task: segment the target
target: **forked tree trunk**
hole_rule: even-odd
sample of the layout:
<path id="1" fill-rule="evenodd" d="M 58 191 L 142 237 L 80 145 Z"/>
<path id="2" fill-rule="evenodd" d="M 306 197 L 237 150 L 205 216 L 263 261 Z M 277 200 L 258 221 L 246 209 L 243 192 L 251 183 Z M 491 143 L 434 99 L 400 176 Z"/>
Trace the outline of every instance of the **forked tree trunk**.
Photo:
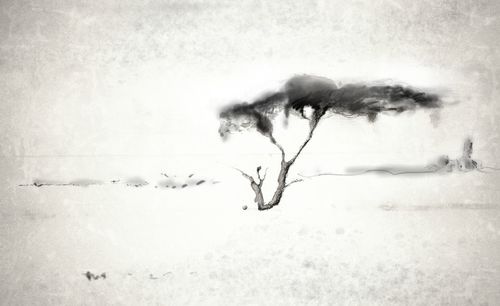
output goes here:
<path id="1" fill-rule="evenodd" d="M 251 182 L 251 186 L 256 195 L 255 200 L 258 206 L 258 210 L 266 210 L 278 205 L 283 195 L 284 191 L 286 187 L 286 180 L 291 163 L 282 160 L 280 170 L 277 181 L 278 184 L 276 189 L 271 200 L 266 204 L 263 197 L 262 193 L 261 184 L 260 185 L 254 182 Z"/>
<path id="2" fill-rule="evenodd" d="M 301 180 L 295 180 L 289 183 L 286 182 L 289 170 L 299 155 L 310 140 L 317 125 L 318 121 L 315 121 L 311 126 L 309 134 L 307 138 L 301 146 L 293 158 L 287 161 L 285 158 L 285 153 L 283 149 L 276 141 L 272 135 L 269 135 L 271 142 L 281 150 L 281 159 L 280 170 L 277 181 L 278 184 L 271 200 L 266 204 L 262 192 L 262 187 L 265 177 L 261 178 L 260 173 L 260 166 L 257 171 L 258 182 L 251 176 L 239 170 L 242 174 L 244 176 L 250 181 L 251 187 L 255 194 L 255 198 L 254 200 L 258 206 L 258 210 L 268 210 L 279 204 L 286 188 L 290 185 Z"/>

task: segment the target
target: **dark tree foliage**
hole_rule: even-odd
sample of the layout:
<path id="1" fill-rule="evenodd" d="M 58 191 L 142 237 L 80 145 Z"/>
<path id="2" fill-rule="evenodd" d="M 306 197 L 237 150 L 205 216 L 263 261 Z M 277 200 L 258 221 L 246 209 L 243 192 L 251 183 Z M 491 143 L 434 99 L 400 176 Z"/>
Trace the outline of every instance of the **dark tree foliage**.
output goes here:
<path id="1" fill-rule="evenodd" d="M 347 84 L 339 87 L 334 81 L 323 77 L 307 75 L 301 75 L 290 78 L 280 91 L 265 96 L 251 103 L 234 104 L 222 110 L 220 114 L 221 124 L 219 130 L 220 135 L 224 138 L 230 133 L 255 128 L 258 132 L 267 137 L 280 151 L 282 156 L 280 172 L 278 178 L 278 187 L 272 199 L 268 203 L 264 202 L 261 189 L 264 179 L 260 174 L 260 166 L 257 170 L 257 180 L 248 174 L 241 172 L 245 177 L 250 180 L 252 188 L 256 194 L 256 201 L 260 210 L 270 209 L 278 204 L 285 188 L 298 180 L 287 183 L 286 179 L 289 169 L 311 138 L 320 120 L 331 115 L 339 115 L 347 117 L 366 116 L 370 122 L 374 122 L 380 113 L 392 113 L 397 114 L 407 111 L 413 111 L 419 109 L 429 109 L 442 107 L 442 103 L 438 95 L 426 93 L 409 87 L 397 85 L 370 86 L 362 84 Z M 293 114 L 309 121 L 310 130 L 308 136 L 295 155 L 287 160 L 283 149 L 273 136 L 273 120 L 280 112 L 284 112 L 286 118 Z M 308 108 L 309 113 L 305 114 Z"/>

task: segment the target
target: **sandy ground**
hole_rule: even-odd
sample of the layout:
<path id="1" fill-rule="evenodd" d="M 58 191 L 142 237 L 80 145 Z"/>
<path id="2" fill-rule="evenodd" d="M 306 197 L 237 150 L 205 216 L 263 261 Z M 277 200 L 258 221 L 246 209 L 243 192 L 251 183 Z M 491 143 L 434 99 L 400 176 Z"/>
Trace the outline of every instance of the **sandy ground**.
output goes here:
<path id="1" fill-rule="evenodd" d="M 233 180 L 181 190 L 158 189 L 151 185 L 137 188 L 122 185 L 29 187 L 12 186 L 2 204 L 0 273 L 3 281 L 0 289 L 1 305 L 186 305 L 494 305 L 498 305 L 500 298 L 500 207 L 497 203 L 471 202 L 444 202 L 428 187 L 425 196 L 417 197 L 423 186 L 462 182 L 470 187 L 481 175 L 472 173 L 467 177 L 446 177 L 421 179 L 382 178 L 374 176 L 345 179 L 324 178 L 295 185 L 289 189 L 281 205 L 267 212 L 259 212 L 251 202 L 251 191 L 242 178 L 233 172 Z M 382 179 L 393 196 L 360 190 L 354 194 L 346 194 L 346 186 L 366 185 Z M 88 271 L 96 275 L 106 273 L 106 278 L 89 281 L 84 274 Z M 410 182 L 414 184 L 402 196 L 394 191 Z M 251 205 L 246 212 L 240 208 L 245 204 Z"/>

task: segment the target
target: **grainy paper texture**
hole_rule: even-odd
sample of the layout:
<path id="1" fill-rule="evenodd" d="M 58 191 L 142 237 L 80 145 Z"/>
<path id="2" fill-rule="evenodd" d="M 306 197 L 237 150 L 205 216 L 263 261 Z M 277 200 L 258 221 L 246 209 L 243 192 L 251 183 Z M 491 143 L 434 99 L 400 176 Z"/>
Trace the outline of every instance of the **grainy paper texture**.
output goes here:
<path id="1" fill-rule="evenodd" d="M 17 1 L 2 0 L 0 8 L 0 305 L 497 305 L 500 300 L 500 172 L 454 171 L 436 174 L 329 176 L 314 177 L 288 187 L 278 207 L 258 212 L 249 183 L 235 168 L 254 173 L 257 166 L 270 169 L 264 192 L 268 198 L 275 188 L 280 152 L 257 132 L 241 133 L 222 141 L 218 134 L 220 109 L 239 101 L 251 101 L 278 88 L 294 74 L 322 75 L 342 84 L 353 82 L 399 83 L 441 93 L 449 102 L 438 114 L 422 112 L 392 116 L 380 115 L 373 124 L 362 118 L 333 117 L 321 123 L 289 175 L 294 177 L 396 165 L 412 168 L 432 164 L 442 155 L 459 158 L 466 138 L 474 142 L 473 158 L 486 166 L 500 167 L 500 108 L 497 100 L 500 92 L 500 2 L 491 0 L 437 1 L 386 0 L 364 1 L 159 1 L 117 0 L 97 1 Z M 307 124 L 297 119 L 275 133 L 289 150 L 296 150 L 307 134 Z"/>

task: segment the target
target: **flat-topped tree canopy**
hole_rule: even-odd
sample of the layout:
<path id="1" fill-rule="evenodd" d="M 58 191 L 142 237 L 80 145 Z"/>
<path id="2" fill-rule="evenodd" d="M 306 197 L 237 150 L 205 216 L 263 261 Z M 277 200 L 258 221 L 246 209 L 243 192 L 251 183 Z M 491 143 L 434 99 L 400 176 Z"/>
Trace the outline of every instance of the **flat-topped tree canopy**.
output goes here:
<path id="1" fill-rule="evenodd" d="M 424 92 L 410 87 L 399 85 L 379 85 L 373 86 L 361 84 L 349 84 L 338 86 L 334 81 L 324 77 L 308 75 L 301 75 L 290 78 L 280 91 L 265 96 L 251 103 L 241 103 L 232 105 L 226 108 L 220 113 L 221 126 L 219 131 L 222 137 L 227 133 L 238 131 L 248 128 L 253 127 L 266 136 L 273 131 L 272 119 L 281 111 L 288 117 L 291 112 L 304 118 L 316 121 L 324 115 L 330 113 L 349 117 L 366 116 L 371 123 L 376 119 L 379 113 L 387 112 L 398 113 L 420 109 L 440 108 L 442 104 L 438 95 Z M 305 117 L 304 110 L 310 106 L 314 111 L 310 118 Z"/>
<path id="2" fill-rule="evenodd" d="M 423 92 L 406 86 L 396 85 L 381 85 L 373 86 L 361 84 L 354 84 L 338 85 L 330 79 L 318 76 L 305 75 L 291 77 L 285 84 L 281 90 L 264 96 L 251 103 L 240 103 L 234 104 L 222 110 L 220 114 L 221 124 L 219 130 L 220 135 L 224 138 L 230 133 L 254 128 L 260 133 L 268 138 L 281 152 L 280 171 L 278 175 L 278 186 L 270 201 L 265 202 L 262 191 L 265 175 L 261 176 L 261 166 L 257 166 L 257 174 L 256 178 L 240 170 L 241 174 L 250 181 L 251 187 L 255 194 L 255 201 L 260 211 L 270 209 L 280 203 L 285 188 L 301 180 L 300 179 L 287 182 L 287 176 L 290 168 L 311 139 L 320 119 L 330 114 L 351 117 L 366 116 L 370 122 L 374 122 L 380 113 L 393 113 L 397 114 L 418 109 L 427 109 L 438 108 L 442 106 L 441 100 L 437 95 Z M 286 118 L 293 114 L 308 120 L 310 129 L 306 139 L 291 158 L 287 158 L 285 151 L 273 136 L 273 120 L 280 112 L 284 112 Z"/>

